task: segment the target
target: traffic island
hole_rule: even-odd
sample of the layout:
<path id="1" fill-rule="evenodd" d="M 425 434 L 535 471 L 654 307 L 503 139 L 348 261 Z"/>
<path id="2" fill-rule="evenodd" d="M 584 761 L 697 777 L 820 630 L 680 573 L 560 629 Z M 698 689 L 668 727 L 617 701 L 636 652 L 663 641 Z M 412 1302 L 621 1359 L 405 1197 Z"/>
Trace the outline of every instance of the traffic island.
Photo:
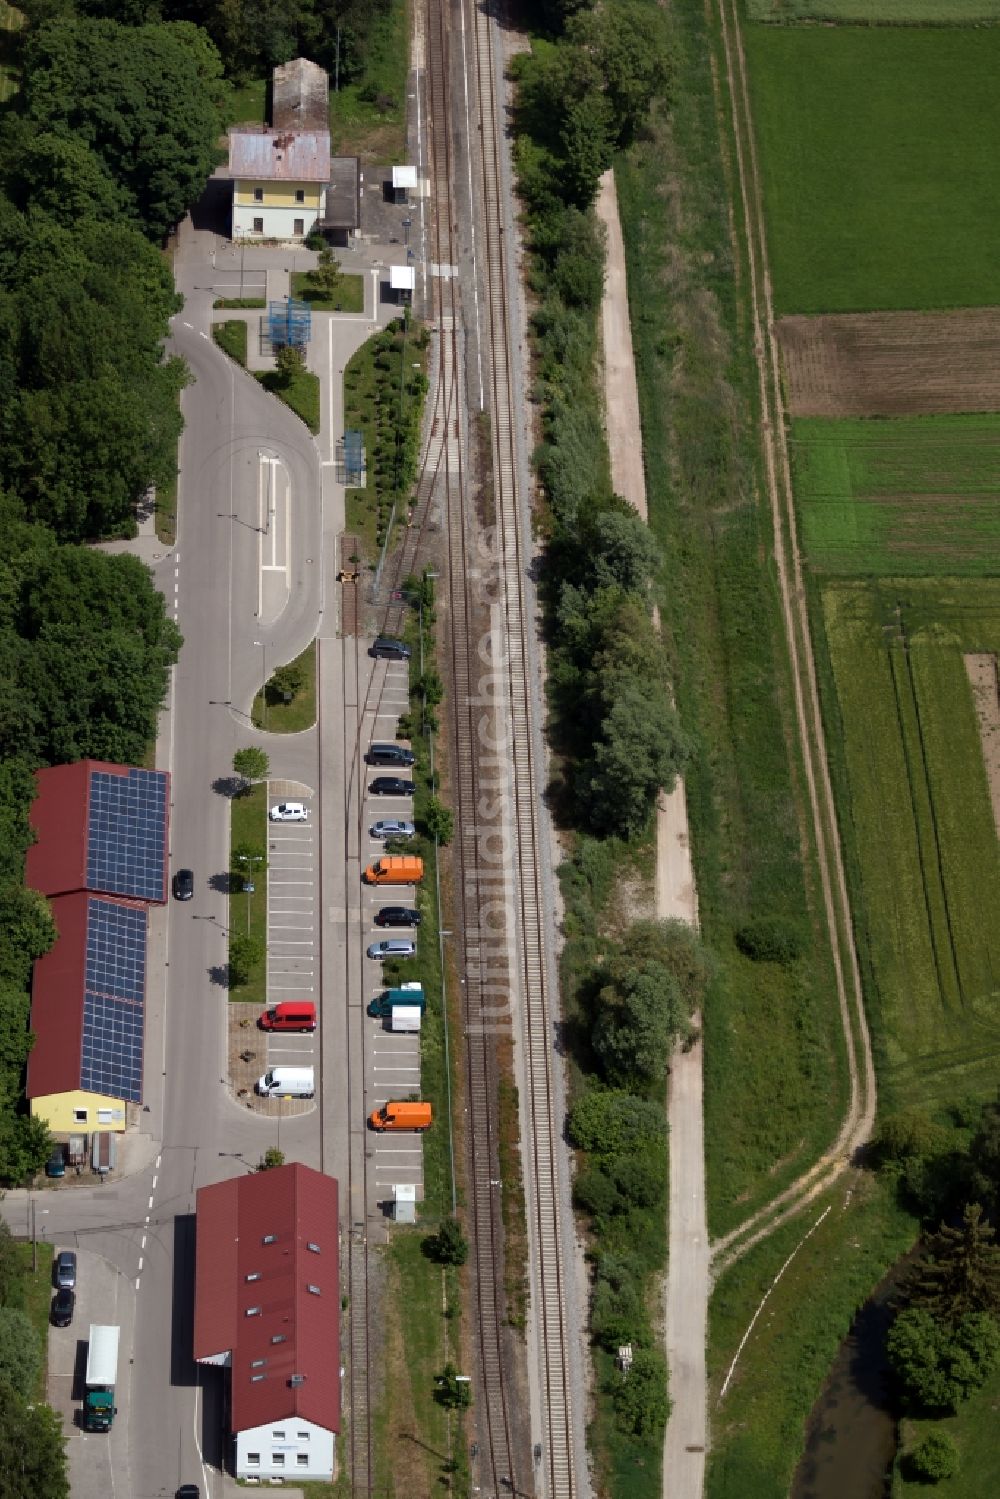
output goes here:
<path id="1" fill-rule="evenodd" d="M 232 1002 L 228 1007 L 228 1073 L 233 1095 L 240 1104 L 265 1117 L 289 1118 L 309 1113 L 316 1105 L 316 1099 L 278 1098 L 259 1097 L 254 1086 L 269 1067 L 267 1034 L 259 1029 L 257 1023 L 262 1008 L 255 1003 Z"/>

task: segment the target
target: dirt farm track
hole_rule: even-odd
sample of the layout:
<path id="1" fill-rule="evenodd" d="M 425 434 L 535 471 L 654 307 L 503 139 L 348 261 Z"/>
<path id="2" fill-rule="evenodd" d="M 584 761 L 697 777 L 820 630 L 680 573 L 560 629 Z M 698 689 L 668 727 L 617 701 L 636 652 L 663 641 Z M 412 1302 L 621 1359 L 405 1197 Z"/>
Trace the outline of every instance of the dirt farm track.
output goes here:
<path id="1" fill-rule="evenodd" d="M 775 323 L 784 366 L 788 411 L 792 417 L 857 417 L 989 412 L 1000 410 L 1000 307 L 940 312 L 904 312 L 783 317 Z"/>

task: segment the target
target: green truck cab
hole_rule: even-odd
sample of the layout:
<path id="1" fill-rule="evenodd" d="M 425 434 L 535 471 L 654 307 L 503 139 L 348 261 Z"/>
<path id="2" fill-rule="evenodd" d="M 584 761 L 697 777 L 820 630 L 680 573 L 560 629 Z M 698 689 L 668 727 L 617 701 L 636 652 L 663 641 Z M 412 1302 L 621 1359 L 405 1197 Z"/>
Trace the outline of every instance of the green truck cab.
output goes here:
<path id="1" fill-rule="evenodd" d="M 421 983 L 412 982 L 395 989 L 385 991 L 370 1002 L 367 1008 L 367 1013 L 370 1017 L 386 1019 L 390 1017 L 393 1009 L 399 1007 L 417 1008 L 422 1015 L 426 1008 L 426 1001 Z"/>

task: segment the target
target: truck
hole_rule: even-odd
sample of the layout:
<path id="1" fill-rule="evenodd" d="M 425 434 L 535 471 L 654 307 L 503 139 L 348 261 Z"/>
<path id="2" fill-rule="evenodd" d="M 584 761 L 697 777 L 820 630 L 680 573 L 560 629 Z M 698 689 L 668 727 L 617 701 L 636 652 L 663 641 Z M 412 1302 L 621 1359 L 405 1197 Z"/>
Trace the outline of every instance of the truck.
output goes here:
<path id="1" fill-rule="evenodd" d="M 417 1008 L 422 1016 L 426 1008 L 426 1002 L 422 986 L 419 982 L 409 982 L 397 988 L 386 990 L 371 1001 L 367 1008 L 368 1016 L 382 1019 L 391 1018 L 393 1010 L 398 1007 Z"/>
<path id="2" fill-rule="evenodd" d="M 89 1331 L 89 1341 L 85 1380 L 85 1392 L 83 1416 L 84 1429 L 89 1432 L 106 1433 L 110 1431 L 118 1408 L 114 1404 L 119 1346 L 120 1327 L 91 1324 Z"/>

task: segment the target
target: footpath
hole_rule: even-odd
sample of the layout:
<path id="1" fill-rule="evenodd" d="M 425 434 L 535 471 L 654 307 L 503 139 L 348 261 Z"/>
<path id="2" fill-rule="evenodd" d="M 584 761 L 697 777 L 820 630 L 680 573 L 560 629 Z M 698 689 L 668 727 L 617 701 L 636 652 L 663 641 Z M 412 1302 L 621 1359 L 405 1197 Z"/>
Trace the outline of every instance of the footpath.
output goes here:
<path id="1" fill-rule="evenodd" d="M 672 1408 L 665 1435 L 663 1467 L 664 1499 L 702 1499 L 707 1439 L 707 1400 L 706 1349 L 710 1262 L 705 1201 L 702 1044 L 700 1038 L 688 1051 L 678 1047 L 671 1060 L 668 1090 L 669 1168 L 668 1267 L 665 1310 L 665 1338 Z M 630 325 L 624 252 L 613 171 L 603 176 L 595 209 L 607 233 L 607 263 L 602 316 L 606 421 L 613 488 L 646 520 L 648 515 L 641 444 L 635 440 L 641 428 Z M 698 911 L 683 783 L 679 778 L 672 792 L 661 797 L 657 809 L 656 915 L 697 925 Z"/>

